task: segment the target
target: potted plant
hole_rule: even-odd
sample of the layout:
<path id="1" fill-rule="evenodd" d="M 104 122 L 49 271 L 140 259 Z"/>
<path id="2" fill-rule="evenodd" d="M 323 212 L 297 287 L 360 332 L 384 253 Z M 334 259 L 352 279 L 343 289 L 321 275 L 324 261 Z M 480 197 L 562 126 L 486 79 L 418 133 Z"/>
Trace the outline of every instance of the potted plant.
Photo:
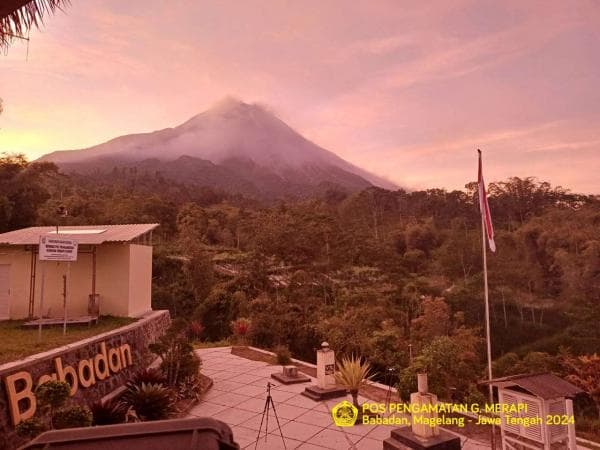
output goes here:
<path id="1" fill-rule="evenodd" d="M 360 389 L 366 381 L 372 378 L 374 374 L 370 365 L 367 361 L 363 361 L 362 358 L 353 356 L 349 357 L 345 357 L 338 363 L 338 367 L 335 376 L 336 382 L 347 389 L 352 396 L 353 404 L 360 412 L 361 408 L 358 402 L 358 395 Z"/>

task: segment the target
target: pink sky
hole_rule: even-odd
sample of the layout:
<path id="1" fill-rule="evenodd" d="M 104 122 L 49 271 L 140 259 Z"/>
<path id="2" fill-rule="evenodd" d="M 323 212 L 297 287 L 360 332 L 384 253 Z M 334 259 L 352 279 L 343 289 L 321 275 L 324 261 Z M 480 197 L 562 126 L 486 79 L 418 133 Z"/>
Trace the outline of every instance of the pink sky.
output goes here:
<path id="1" fill-rule="evenodd" d="M 111 0 L 74 0 L 65 12 L 47 18 L 43 31 L 32 31 L 28 62 L 24 45 L 16 42 L 0 60 L 0 93 L 6 110 L 0 117 L 0 151 L 25 152 L 31 159 L 54 150 L 88 147 L 123 134 L 155 130 L 179 124 L 227 95 L 265 104 L 306 137 L 355 164 L 409 188 L 439 187 L 460 188 L 476 178 L 476 147 L 484 149 L 486 179 L 490 181 L 515 176 L 533 176 L 584 193 L 600 193 L 600 5 L 595 1 L 507 1 L 485 0 L 436 2 L 385 0 L 352 1 L 214 0 L 209 1 Z"/>

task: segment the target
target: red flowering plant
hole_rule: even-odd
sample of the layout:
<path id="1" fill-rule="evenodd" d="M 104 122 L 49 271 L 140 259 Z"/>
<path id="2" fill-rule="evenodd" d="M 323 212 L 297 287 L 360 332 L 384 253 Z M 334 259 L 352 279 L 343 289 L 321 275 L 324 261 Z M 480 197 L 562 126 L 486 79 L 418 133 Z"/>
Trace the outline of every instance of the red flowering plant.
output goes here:
<path id="1" fill-rule="evenodd" d="M 204 331 L 204 327 L 200 322 L 196 321 L 191 321 L 193 322 L 190 322 L 187 328 L 186 333 L 189 339 L 194 340 L 200 340 L 201 337 Z"/>
<path id="2" fill-rule="evenodd" d="M 239 318 L 231 322 L 231 326 L 235 341 L 241 345 L 247 345 L 247 338 L 249 334 L 251 327 L 251 323 L 250 319 L 246 318 Z"/>

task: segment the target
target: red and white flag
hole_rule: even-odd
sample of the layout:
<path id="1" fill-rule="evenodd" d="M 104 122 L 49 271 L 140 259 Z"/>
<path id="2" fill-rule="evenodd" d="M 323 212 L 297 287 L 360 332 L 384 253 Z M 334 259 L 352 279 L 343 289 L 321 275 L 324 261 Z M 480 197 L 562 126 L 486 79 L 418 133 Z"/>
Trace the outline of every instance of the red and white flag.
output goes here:
<path id="1" fill-rule="evenodd" d="M 485 228 L 489 247 L 492 252 L 495 252 L 496 248 L 494 240 L 494 234 L 489 205 L 482 170 L 482 163 L 481 152 L 478 148 L 479 157 L 478 176 L 478 188 L 479 196 L 480 210 Z"/>

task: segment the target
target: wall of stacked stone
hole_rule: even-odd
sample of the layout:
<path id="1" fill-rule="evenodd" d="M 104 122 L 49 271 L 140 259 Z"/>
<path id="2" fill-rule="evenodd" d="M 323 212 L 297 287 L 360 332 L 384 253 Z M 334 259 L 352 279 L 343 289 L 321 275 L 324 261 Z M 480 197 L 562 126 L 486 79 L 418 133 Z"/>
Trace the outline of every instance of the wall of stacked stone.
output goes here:
<path id="1" fill-rule="evenodd" d="M 101 351 L 103 342 L 107 350 L 128 345 L 130 349 L 132 364 L 127 366 L 116 372 L 111 371 L 109 376 L 103 380 L 96 379 L 94 384 L 86 388 L 80 385 L 77 391 L 68 401 L 72 404 L 89 404 L 100 399 L 121 387 L 134 372 L 149 365 L 155 357 L 148 349 L 148 345 L 156 341 L 166 330 L 170 324 L 169 311 L 154 311 L 147 314 L 132 324 L 48 351 L 30 356 L 21 360 L 0 365 L 0 450 L 6 450 L 15 448 L 24 442 L 16 436 L 10 413 L 9 396 L 7 390 L 6 378 L 19 372 L 27 372 L 31 375 L 34 385 L 41 376 L 46 374 L 51 375 L 56 372 L 55 359 L 60 358 L 63 367 L 71 366 L 77 371 L 78 363 L 82 360 L 93 358 Z M 123 359 L 128 360 L 127 354 Z"/>

